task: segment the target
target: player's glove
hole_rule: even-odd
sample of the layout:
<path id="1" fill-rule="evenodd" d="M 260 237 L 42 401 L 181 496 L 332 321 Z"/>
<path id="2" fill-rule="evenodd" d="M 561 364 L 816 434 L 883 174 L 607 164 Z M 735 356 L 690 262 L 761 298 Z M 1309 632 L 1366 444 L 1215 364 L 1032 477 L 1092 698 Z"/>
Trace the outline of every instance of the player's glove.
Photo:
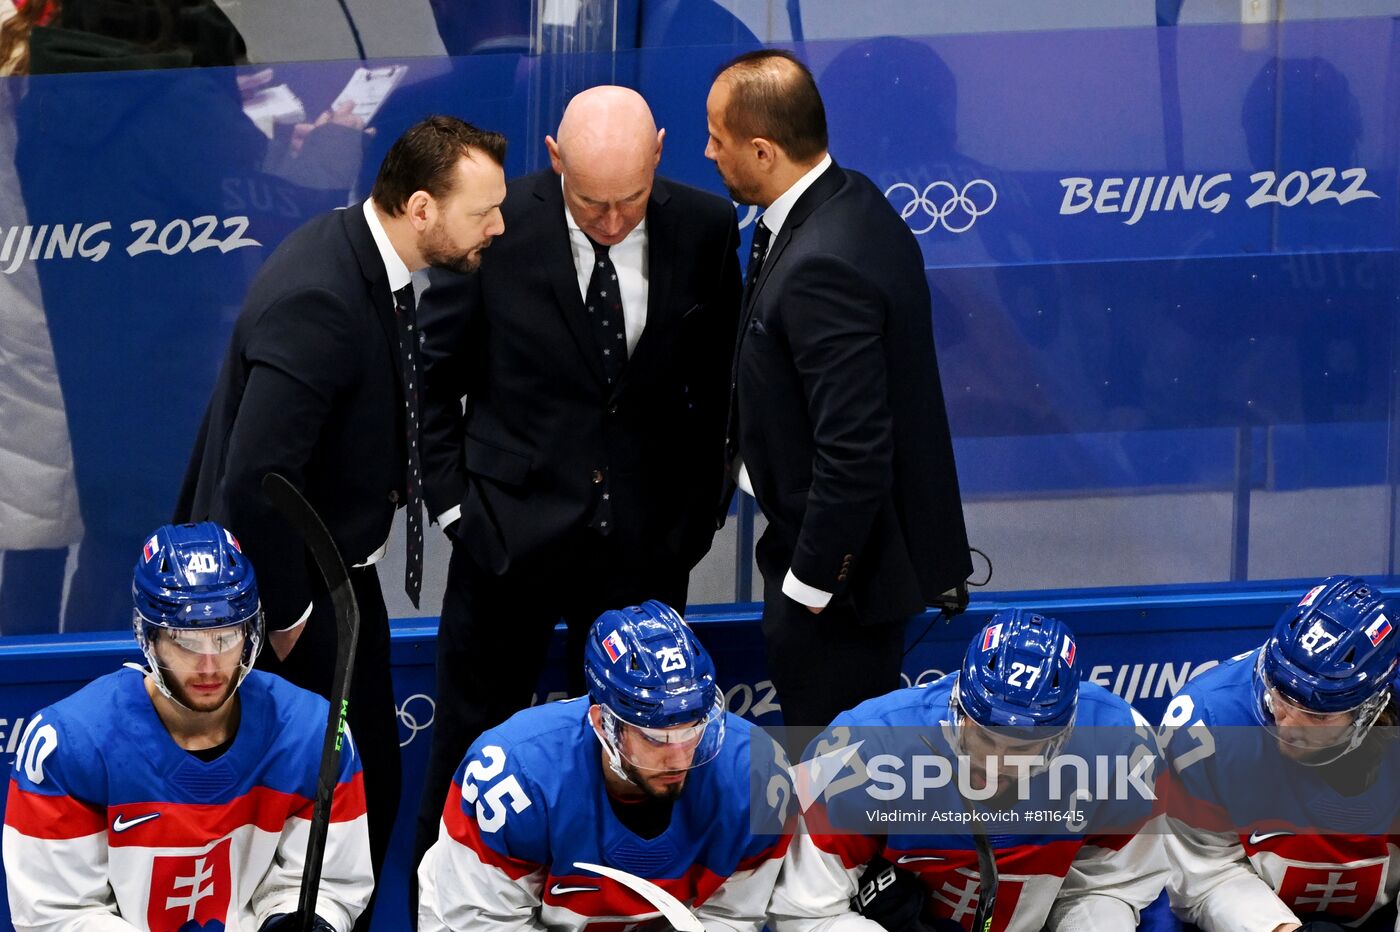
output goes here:
<path id="1" fill-rule="evenodd" d="M 1304 921 L 1299 927 L 1299 932 L 1347 932 L 1347 930 L 1342 926 L 1332 922 L 1323 920 Z"/>
<path id="2" fill-rule="evenodd" d="M 868 863 L 860 879 L 856 896 L 852 899 L 852 905 L 861 915 L 881 925 L 889 932 L 925 932 L 928 928 L 922 920 L 927 894 L 923 882 L 913 873 L 898 868 L 878 855 Z"/>
<path id="3" fill-rule="evenodd" d="M 303 926 L 298 913 L 285 913 L 270 916 L 261 927 L 260 932 L 300 932 Z M 335 932 L 334 928 L 325 920 L 318 915 L 314 917 L 311 929 L 315 932 Z"/>

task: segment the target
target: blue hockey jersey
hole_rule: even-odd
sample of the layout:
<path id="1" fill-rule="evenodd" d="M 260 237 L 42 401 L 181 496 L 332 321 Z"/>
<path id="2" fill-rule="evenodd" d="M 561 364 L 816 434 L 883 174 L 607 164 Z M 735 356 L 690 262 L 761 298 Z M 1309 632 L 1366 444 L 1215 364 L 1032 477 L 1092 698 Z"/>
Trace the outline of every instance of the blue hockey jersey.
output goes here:
<path id="1" fill-rule="evenodd" d="M 1264 728 L 1253 681 L 1257 650 L 1222 664 L 1189 683 L 1172 701 L 1163 718 L 1171 780 L 1167 811 L 1172 831 L 1166 840 L 1172 871 L 1169 893 L 1176 914 L 1206 930 L 1266 929 L 1320 915 L 1342 924 L 1356 924 L 1395 900 L 1400 883 L 1400 796 L 1394 789 L 1400 774 L 1400 741 L 1384 742 L 1368 785 L 1340 790 L 1326 779 L 1321 768 L 1305 766 L 1278 753 L 1273 735 Z M 1344 757 L 1332 767 L 1356 766 L 1357 759 Z"/>
<path id="2" fill-rule="evenodd" d="M 794 837 L 771 908 L 777 932 L 826 932 L 881 929 L 856 914 L 850 905 L 865 865 L 878 855 L 921 878 L 928 892 L 926 922 L 937 927 L 970 929 L 982 888 L 971 830 L 947 817 L 967 812 L 955 781 L 929 791 L 914 804 L 890 810 L 886 830 L 852 831 L 876 809 L 870 790 L 891 787 L 887 760 L 909 761 L 925 741 L 929 755 L 951 758 L 949 700 L 957 675 L 952 673 L 931 684 L 885 694 L 840 715 L 807 756 L 829 755 L 845 746 L 858 746 L 827 788 L 805 811 L 808 832 Z M 1135 927 L 1138 912 L 1157 898 L 1167 878 L 1154 793 L 1155 742 L 1145 723 L 1125 702 L 1094 683 L 1081 683 L 1074 731 L 1060 755 L 1104 753 L 1140 762 L 1139 779 L 1153 789 L 1124 801 L 1071 800 L 1047 792 L 1049 772 L 1037 773 L 1027 781 L 1027 799 L 1003 810 L 1006 820 L 986 825 L 999 870 L 999 888 L 991 928 L 997 932 L 1039 932 L 1043 929 L 1122 929 Z M 1053 820 L 1071 811 L 1075 817 L 1056 826 Z M 913 799 L 909 778 L 903 796 Z"/>
<path id="3" fill-rule="evenodd" d="M 619 883 L 577 866 L 586 862 L 617 868 L 652 882 L 688 906 L 709 929 L 760 930 L 788 837 L 780 833 L 754 834 L 750 799 L 768 800 L 770 785 L 779 804 L 787 799 L 787 776 L 769 755 L 750 755 L 750 724 L 726 712 L 726 732 L 719 756 L 689 772 L 684 792 L 674 801 L 669 827 L 656 838 L 642 839 L 622 824 L 613 811 L 604 781 L 601 746 L 588 723 L 589 701 L 578 699 L 525 709 L 475 741 L 451 786 L 438 839 L 420 865 L 420 930 L 588 929 L 592 932 L 618 932 L 625 928 L 644 928 L 661 914 L 653 904 Z"/>
<path id="4" fill-rule="evenodd" d="M 18 931 L 145 930 L 152 932 L 255 932 L 270 915 L 296 911 L 327 711 L 326 700 L 271 675 L 252 670 L 239 688 L 240 722 L 233 742 L 219 758 L 205 763 L 177 745 L 157 715 L 138 670 L 122 668 L 34 715 L 21 739 L 10 782 L 3 834 L 3 852 L 12 918 Z M 373 890 L 361 769 L 351 742 L 346 742 L 333 803 L 317 912 L 341 932 L 348 932 Z"/>

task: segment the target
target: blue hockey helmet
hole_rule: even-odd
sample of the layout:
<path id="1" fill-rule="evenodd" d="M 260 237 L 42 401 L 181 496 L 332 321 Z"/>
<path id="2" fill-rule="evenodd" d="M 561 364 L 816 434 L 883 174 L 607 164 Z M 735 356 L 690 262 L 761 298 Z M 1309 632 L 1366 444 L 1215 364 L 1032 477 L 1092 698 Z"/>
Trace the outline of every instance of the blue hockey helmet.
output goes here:
<path id="1" fill-rule="evenodd" d="M 1010 609 L 996 613 L 969 644 L 951 699 L 955 725 L 964 717 L 983 727 L 1034 739 L 1055 736 L 1067 737 L 1076 715 L 1080 674 L 1075 662 L 1076 644 L 1071 630 L 1059 620 L 1021 609 Z"/>
<path id="2" fill-rule="evenodd" d="M 713 661 L 678 613 L 654 599 L 641 605 L 605 612 L 593 623 L 585 647 L 585 675 L 591 700 L 602 708 L 602 732 L 599 736 L 617 770 L 619 757 L 640 768 L 645 763 L 627 752 L 622 736 L 625 725 L 635 729 L 645 742 L 655 745 L 678 744 L 695 746 L 688 767 L 703 765 L 717 755 L 724 736 L 723 696 L 717 686 Z"/>
<path id="3" fill-rule="evenodd" d="M 157 530 L 147 540 L 133 572 L 133 628 L 159 690 L 174 701 L 156 651 L 156 642 L 163 637 L 190 654 L 220 654 L 242 645 L 236 688 L 251 668 L 262 646 L 262 612 L 253 569 L 231 532 L 210 521 L 198 524 L 168 525 Z"/>
<path id="4" fill-rule="evenodd" d="M 1299 741 L 1297 746 L 1313 751 L 1334 749 L 1340 752 L 1324 761 L 1315 757 L 1305 763 L 1326 763 L 1357 747 L 1387 704 L 1400 660 L 1400 636 L 1389 616 L 1393 613 L 1377 591 L 1358 577 L 1337 575 L 1323 580 L 1280 616 L 1270 636 L 1257 654 L 1254 677 L 1258 711 L 1265 726 L 1275 725 L 1279 702 L 1293 707 L 1305 721 L 1310 716 L 1320 720 L 1346 713 L 1351 724 L 1325 749 Z M 1280 732 L 1280 739 L 1289 744 L 1288 732 Z M 1292 732 L 1301 738 L 1306 732 Z"/>

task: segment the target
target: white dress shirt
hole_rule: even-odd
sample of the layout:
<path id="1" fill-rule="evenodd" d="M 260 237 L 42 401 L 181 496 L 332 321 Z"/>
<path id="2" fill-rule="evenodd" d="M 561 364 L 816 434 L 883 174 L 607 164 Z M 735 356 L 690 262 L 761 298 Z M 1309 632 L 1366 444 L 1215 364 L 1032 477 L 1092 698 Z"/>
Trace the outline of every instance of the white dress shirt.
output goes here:
<path id="1" fill-rule="evenodd" d="M 609 248 L 609 256 L 617 273 L 623 310 L 625 336 L 628 354 L 633 352 L 645 327 L 649 294 L 648 238 L 645 217 L 620 243 Z M 565 217 L 581 300 L 585 300 L 595 261 L 594 249 L 589 239 L 579 226 L 565 201 Z M 444 528 L 461 517 L 461 509 L 458 503 L 436 517 L 437 524 Z"/>
<path id="2" fill-rule="evenodd" d="M 768 246 L 770 250 L 793 207 L 800 198 L 832 163 L 830 155 L 826 153 L 821 160 L 767 207 L 760 219 L 771 235 Z M 782 586 L 783 591 L 787 596 L 800 604 L 812 607 L 826 607 L 833 594 L 801 582 L 789 568 Z M 741 457 L 736 457 L 734 467 L 736 483 L 744 492 L 753 495 L 752 483 Z"/>
<path id="3" fill-rule="evenodd" d="M 645 216 L 640 223 L 619 243 L 609 248 L 608 254 L 617 272 L 622 303 L 627 350 L 630 355 L 634 350 L 646 324 L 648 293 L 648 239 Z M 593 245 L 574 219 L 566 200 L 565 215 L 581 298 L 586 300 L 588 287 L 595 264 Z"/>

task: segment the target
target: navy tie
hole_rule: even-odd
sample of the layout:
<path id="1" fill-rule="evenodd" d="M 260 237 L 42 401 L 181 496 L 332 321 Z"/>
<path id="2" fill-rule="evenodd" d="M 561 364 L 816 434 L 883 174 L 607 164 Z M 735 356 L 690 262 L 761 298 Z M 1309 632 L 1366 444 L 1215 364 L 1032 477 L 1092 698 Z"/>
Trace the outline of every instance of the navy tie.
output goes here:
<path id="1" fill-rule="evenodd" d="M 589 238 L 594 250 L 594 262 L 585 300 L 586 309 L 595 328 L 595 333 L 601 353 L 604 372 L 610 387 L 617 383 L 627 359 L 627 349 L 624 317 L 617 272 L 609 256 L 609 247 L 595 242 Z"/>
<path id="2" fill-rule="evenodd" d="M 757 223 L 753 236 L 751 248 L 746 268 L 743 301 L 744 306 L 748 305 L 759 279 L 771 239 L 771 232 L 761 218 Z"/>
<path id="3" fill-rule="evenodd" d="M 421 469 L 418 444 L 419 376 L 417 357 L 419 334 L 416 322 L 416 303 L 412 283 L 394 292 L 404 396 L 407 458 L 406 491 L 407 544 L 405 590 L 414 606 L 418 608 L 422 582 L 423 548 Z"/>

